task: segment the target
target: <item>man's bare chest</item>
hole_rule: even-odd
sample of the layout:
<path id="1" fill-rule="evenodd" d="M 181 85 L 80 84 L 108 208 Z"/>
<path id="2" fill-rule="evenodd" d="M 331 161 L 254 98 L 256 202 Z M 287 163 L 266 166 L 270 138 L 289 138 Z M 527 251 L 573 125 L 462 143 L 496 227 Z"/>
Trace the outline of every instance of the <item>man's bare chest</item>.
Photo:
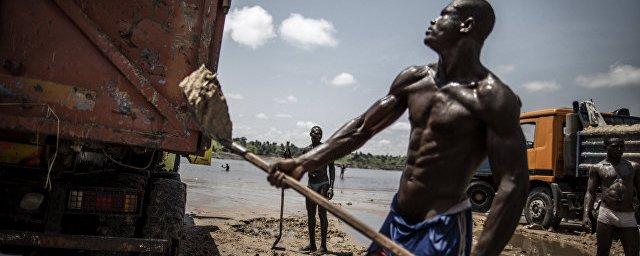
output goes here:
<path id="1" fill-rule="evenodd" d="M 613 165 L 609 163 L 603 163 L 599 171 L 599 174 L 602 181 L 603 185 L 608 186 L 616 183 L 627 184 L 631 184 L 634 179 L 634 174 L 633 169 L 623 163 L 617 165 Z"/>
<path id="2" fill-rule="evenodd" d="M 459 90 L 451 89 L 446 90 L 438 89 L 434 85 L 430 86 L 428 84 L 421 88 L 410 93 L 408 99 L 408 104 L 409 118 L 414 127 L 418 127 L 436 132 L 451 133 L 467 131 L 478 128 L 482 123 L 478 113 L 474 109 L 474 104 L 478 104 L 477 102 L 460 100 L 460 93 L 464 93 Z"/>

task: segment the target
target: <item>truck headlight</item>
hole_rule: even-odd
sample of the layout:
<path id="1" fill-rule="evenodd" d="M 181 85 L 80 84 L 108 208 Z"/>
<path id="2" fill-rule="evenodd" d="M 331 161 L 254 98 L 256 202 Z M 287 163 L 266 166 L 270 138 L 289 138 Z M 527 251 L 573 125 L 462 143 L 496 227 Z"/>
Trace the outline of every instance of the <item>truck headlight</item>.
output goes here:
<path id="1" fill-rule="evenodd" d="M 44 199 L 44 195 L 39 193 L 28 193 L 23 196 L 23 197 L 20 203 L 20 208 L 26 210 L 30 211 L 37 210 L 41 205 Z"/>

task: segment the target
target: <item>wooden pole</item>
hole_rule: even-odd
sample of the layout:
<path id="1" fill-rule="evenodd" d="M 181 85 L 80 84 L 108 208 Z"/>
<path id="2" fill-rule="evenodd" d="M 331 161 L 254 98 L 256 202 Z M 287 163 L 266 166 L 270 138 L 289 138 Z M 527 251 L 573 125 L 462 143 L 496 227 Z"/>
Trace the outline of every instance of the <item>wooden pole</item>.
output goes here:
<path id="1" fill-rule="evenodd" d="M 379 233 L 359 220 L 340 207 L 333 204 L 324 197 L 301 183 L 297 180 L 287 175 L 286 174 L 285 180 L 286 184 L 293 189 L 326 209 L 340 219 L 344 221 L 350 226 L 370 239 L 379 245 L 391 251 L 394 255 L 407 256 L 411 256 L 413 254 L 387 237 Z M 268 173 L 269 173 L 269 164 L 258 156 L 249 152 L 245 149 L 234 142 L 229 148 L 236 154 L 241 155 L 244 159 Z"/>

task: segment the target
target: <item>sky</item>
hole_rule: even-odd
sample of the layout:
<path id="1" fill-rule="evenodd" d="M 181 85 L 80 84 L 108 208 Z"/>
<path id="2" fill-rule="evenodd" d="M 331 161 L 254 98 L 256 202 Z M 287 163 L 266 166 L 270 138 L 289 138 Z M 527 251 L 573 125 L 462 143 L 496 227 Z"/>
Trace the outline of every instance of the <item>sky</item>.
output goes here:
<path id="1" fill-rule="evenodd" d="M 234 124 L 234 137 L 282 142 L 289 141 L 299 146 L 310 145 L 309 130 L 314 125 L 322 126 L 325 140 L 346 122 L 360 115 L 377 100 L 385 96 L 394 77 L 406 67 L 436 62 L 438 56 L 421 42 L 429 21 L 435 18 L 450 1 L 416 0 L 395 1 L 381 0 L 286 0 L 268 1 L 234 0 L 226 21 L 218 72 Z M 603 1 L 599 0 L 526 1 L 490 0 L 496 14 L 496 26 L 484 45 L 481 62 L 516 92 L 522 100 L 522 111 L 559 107 L 570 107 L 574 100 L 593 99 L 600 111 L 610 111 L 624 107 L 629 108 L 632 115 L 640 115 L 640 0 Z M 371 139 L 360 151 L 378 154 L 405 155 L 410 128 L 406 112 L 397 122 Z"/>

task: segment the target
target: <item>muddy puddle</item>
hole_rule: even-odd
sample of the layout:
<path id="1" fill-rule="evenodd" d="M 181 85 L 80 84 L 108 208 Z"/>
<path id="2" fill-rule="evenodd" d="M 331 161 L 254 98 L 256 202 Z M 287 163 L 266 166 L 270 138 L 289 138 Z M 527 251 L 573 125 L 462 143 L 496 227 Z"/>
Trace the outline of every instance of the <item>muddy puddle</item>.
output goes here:
<path id="1" fill-rule="evenodd" d="M 505 248 L 503 255 L 525 255 L 536 256 L 559 255 L 584 256 L 591 255 L 582 252 L 579 250 L 573 247 L 558 241 L 528 237 L 520 234 L 514 234 L 508 244 L 512 247 Z"/>

